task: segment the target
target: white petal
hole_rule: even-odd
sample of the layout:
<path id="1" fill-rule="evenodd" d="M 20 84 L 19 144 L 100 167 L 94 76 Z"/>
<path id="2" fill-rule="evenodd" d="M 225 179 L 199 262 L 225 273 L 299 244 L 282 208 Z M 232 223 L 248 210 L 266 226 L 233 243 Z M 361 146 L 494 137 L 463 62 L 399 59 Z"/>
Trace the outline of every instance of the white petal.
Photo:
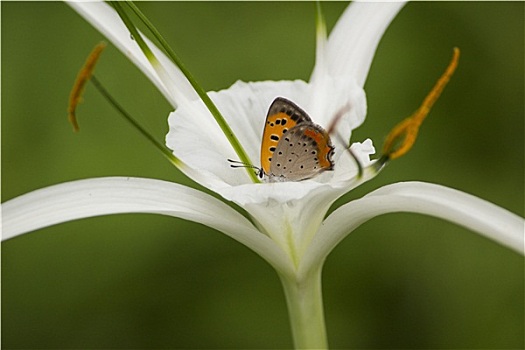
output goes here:
<path id="1" fill-rule="evenodd" d="M 170 131 L 166 139 L 168 147 L 174 150 L 174 154 L 199 176 L 191 176 L 196 181 L 243 207 L 257 222 L 260 228 L 286 249 L 290 247 L 290 238 L 295 243 L 291 245 L 301 249 L 316 231 L 329 207 L 337 198 L 368 178 L 356 181 L 357 168 L 354 160 L 342 145 L 337 145 L 335 171 L 330 171 L 307 181 L 254 184 L 250 179 L 245 169 L 233 169 L 227 159 L 239 159 L 221 130 L 201 101 L 193 101 L 178 108 L 169 118 Z M 317 103 L 313 97 L 315 87 L 302 81 L 280 81 L 251 83 L 237 82 L 227 90 L 209 93 L 210 98 L 214 101 L 251 159 L 255 166 L 259 166 L 260 146 L 266 114 L 271 103 L 276 97 L 281 96 L 294 101 L 308 113 Z M 328 97 L 335 105 L 326 108 L 334 114 L 337 106 L 346 104 L 349 97 L 355 99 L 357 104 L 366 105 L 363 92 L 355 95 L 343 93 L 354 88 L 355 84 L 339 84 L 332 78 L 333 86 L 340 86 L 342 92 Z M 364 108 L 357 108 L 345 115 L 340 122 L 338 129 L 347 130 L 349 136 L 352 118 L 359 120 L 358 114 Z M 363 165 L 370 163 L 369 154 L 373 147 L 369 141 L 362 146 L 356 143 L 352 149 L 364 160 Z M 325 127 L 330 120 L 324 115 L 311 116 L 313 120 Z"/>
<path id="2" fill-rule="evenodd" d="M 2 205 L 2 238 L 6 240 L 27 232 L 52 225 L 77 219 L 103 215 L 123 213 L 151 213 L 177 217 L 201 223 L 224 233 L 249 247 L 280 271 L 286 273 L 290 272 L 290 262 L 282 250 L 268 237 L 260 232 L 245 218 L 232 208 L 215 198 L 202 192 L 177 184 L 159 180 L 121 177 L 113 177 L 82 180 L 65 183 L 37 190 L 8 201 Z"/>
<path id="3" fill-rule="evenodd" d="M 295 191 L 275 191 L 263 198 L 260 188 L 249 190 L 253 185 L 245 169 L 233 169 L 227 159 L 239 159 L 216 122 L 201 101 L 193 101 L 180 107 L 169 116 L 170 130 L 166 138 L 167 146 L 174 151 L 174 154 L 197 173 L 202 174 L 204 178 L 194 178 L 198 182 L 229 199 L 236 201 L 246 192 L 246 199 L 241 202 L 265 202 L 269 199 L 293 200 L 299 198 Z M 315 108 L 317 101 L 312 97 L 315 87 L 298 80 L 296 81 L 264 82 L 250 83 L 238 82 L 228 89 L 218 92 L 210 92 L 209 95 L 219 109 L 244 148 L 254 166 L 260 166 L 260 148 L 265 119 L 269 106 L 276 97 L 282 96 L 296 103 L 308 113 Z M 345 115 L 338 125 L 338 130 L 345 130 L 349 138 L 350 128 L 364 118 L 362 106 L 366 106 L 364 92 L 353 94 L 336 94 L 331 97 L 333 104 L 326 114 L 310 115 L 315 122 L 326 128 L 330 120 L 329 114 L 335 114 L 338 105 L 345 105 L 350 97 L 357 105 L 361 105 Z M 348 92 L 343 85 L 337 85 L 333 79 L 332 81 L 344 91 Z M 336 157 L 345 153 L 342 146 Z M 250 184 L 251 186 L 239 188 L 231 188 Z M 301 188 L 304 182 L 296 186 Z M 356 170 L 352 168 L 346 172 Z M 353 89 L 350 83 L 349 90 Z"/>
<path id="4" fill-rule="evenodd" d="M 205 185 L 216 191 L 211 182 L 218 180 L 222 183 L 222 187 L 251 183 L 251 180 L 244 169 L 232 169 L 227 159 L 237 160 L 238 157 L 222 131 L 201 100 L 183 105 L 170 115 L 168 120 L 170 129 L 166 139 L 167 146 L 174 151 L 174 154 L 190 167 L 209 176 L 210 182 Z M 216 105 L 255 166 L 259 165 L 261 138 L 266 115 L 271 102 L 279 95 L 288 98 L 299 104 L 303 101 L 307 84 L 301 81 L 287 82 L 267 82 L 249 83 L 237 82 L 227 90 L 209 93 L 210 97 Z"/>
<path id="5" fill-rule="evenodd" d="M 329 181 L 338 187 L 355 188 L 354 179 L 358 172 L 356 161 L 350 154 L 350 153 L 340 146 L 335 155 L 339 157 L 333 157 L 336 161 L 335 168 L 333 172 L 333 176 Z M 357 142 L 353 143 L 351 146 L 352 153 L 356 156 L 363 168 L 369 167 L 374 162 L 369 158 L 375 153 L 375 149 L 371 140 L 367 139 L 363 143 Z M 360 184 L 372 178 L 373 173 L 367 172 L 366 176 L 358 183 Z"/>
<path id="6" fill-rule="evenodd" d="M 146 58 L 135 41 L 131 39 L 130 34 L 118 15 L 115 10 L 103 2 L 95 1 L 89 2 L 67 2 L 71 7 L 105 36 L 131 60 L 153 83 L 161 92 L 172 105 L 175 109 L 178 104 L 183 103 L 185 99 L 192 100 L 199 98 L 196 93 L 182 73 L 171 60 L 149 40 L 145 38 L 149 46 L 168 74 L 169 78 L 165 80 L 172 82 L 168 87 L 162 80 Z"/>
<path id="7" fill-rule="evenodd" d="M 310 245 L 311 249 L 306 254 L 299 273 L 307 273 L 310 269 L 323 261 L 333 248 L 352 231 L 363 223 L 376 216 L 394 212 L 411 212 L 429 215 L 441 218 L 465 227 L 523 254 L 524 250 L 524 235 L 525 221 L 520 217 L 504 209 L 482 199 L 463 192 L 438 185 L 419 182 L 405 182 L 385 186 L 369 194 L 362 198 L 351 202 L 337 209 L 326 219 Z"/>
<path id="8" fill-rule="evenodd" d="M 317 80 L 327 71 L 331 76 L 346 79 L 355 79 L 359 86 L 364 86 L 369 69 L 379 42 L 385 31 L 400 9 L 404 6 L 405 2 L 352 2 L 345 11 L 330 34 L 325 47 L 325 54 L 323 59 L 316 60 L 316 66 L 312 75 L 311 81 Z M 324 62 L 325 68 L 321 66 Z"/>
<path id="9" fill-rule="evenodd" d="M 249 196 L 245 194 L 235 196 L 235 190 L 228 194 L 234 196 L 232 200 L 239 203 L 257 222 L 261 228 L 266 233 L 294 258 L 299 258 L 304 252 L 309 242 L 317 230 L 332 203 L 345 191 L 334 189 L 330 185 L 309 181 L 297 182 L 273 183 L 253 185 L 246 191 Z M 260 200 L 265 198 L 266 202 L 247 202 L 254 199 Z M 293 195 L 297 196 L 297 199 L 289 199 Z M 256 193 L 257 189 L 262 193 Z M 271 197 L 267 198 L 270 192 Z"/>
<path id="10" fill-rule="evenodd" d="M 350 140 L 351 136 L 351 131 L 357 128 L 364 122 L 367 112 L 366 95 L 363 89 L 357 84 L 353 78 L 344 78 L 328 75 L 324 75 L 311 83 L 311 89 L 308 107 L 308 112 L 313 119 L 319 124 L 325 127 L 329 126 L 336 115 L 343 113 L 337 124 L 337 131 L 344 140 Z"/>

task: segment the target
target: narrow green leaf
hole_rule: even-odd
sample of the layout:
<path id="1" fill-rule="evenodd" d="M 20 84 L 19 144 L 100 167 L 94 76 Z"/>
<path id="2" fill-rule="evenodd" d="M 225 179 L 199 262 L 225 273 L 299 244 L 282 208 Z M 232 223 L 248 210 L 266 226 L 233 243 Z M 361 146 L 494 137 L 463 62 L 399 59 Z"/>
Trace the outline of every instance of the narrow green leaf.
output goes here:
<path id="1" fill-rule="evenodd" d="M 160 33 L 140 10 L 136 5 L 129 1 L 125 2 L 134 12 L 139 18 L 148 28 L 159 42 L 169 56 L 186 77 L 215 119 L 219 126 L 237 154 L 241 162 L 248 164 L 253 164 L 246 153 L 244 149 L 224 118 L 221 114 L 218 109 L 209 97 L 204 89 L 199 85 L 194 77 L 184 65 L 178 56 L 174 52 Z M 119 2 L 112 2 L 112 3 L 119 15 L 141 49 L 144 53 L 146 57 L 152 64 L 155 69 L 162 67 L 160 63 L 154 55 L 132 22 L 123 9 Z M 254 183 L 259 183 L 260 181 L 257 176 L 250 168 L 245 168 Z"/>
<path id="2" fill-rule="evenodd" d="M 148 132 L 119 104 L 103 86 L 96 78 L 94 75 L 91 77 L 91 81 L 104 98 L 122 115 L 124 119 L 128 122 L 137 130 L 149 141 L 171 162 L 176 166 L 179 167 L 184 165 L 184 163 L 169 151 L 164 145 L 160 143 Z"/>

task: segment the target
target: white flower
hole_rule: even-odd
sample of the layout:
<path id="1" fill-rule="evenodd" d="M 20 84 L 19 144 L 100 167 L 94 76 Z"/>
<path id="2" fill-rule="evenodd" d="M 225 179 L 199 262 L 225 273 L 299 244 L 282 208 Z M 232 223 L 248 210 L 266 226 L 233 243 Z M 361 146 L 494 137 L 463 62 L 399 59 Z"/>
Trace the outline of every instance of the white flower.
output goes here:
<path id="1" fill-rule="evenodd" d="M 381 188 L 362 198 L 343 205 L 325 218 L 327 212 L 335 200 L 374 175 L 369 173 L 359 179 L 355 161 L 336 138 L 335 169 L 305 181 L 255 184 L 244 169 L 232 169 L 226 159 L 236 159 L 237 155 L 223 132 L 182 73 L 164 54 L 150 43 L 165 72 L 160 74 L 145 57 L 115 12 L 104 3 L 70 3 L 73 8 L 102 32 L 146 74 L 176 109 L 169 117 L 170 130 L 166 138 L 167 145 L 183 163 L 182 170 L 192 179 L 240 206 L 251 216 L 252 222 L 218 199 L 193 189 L 176 184 L 152 179 L 122 178 L 91 179 L 66 183 L 35 191 L 9 201 L 3 205 L 3 240 L 43 227 L 79 218 L 117 213 L 143 212 L 175 216 L 205 224 L 230 236 L 252 249 L 272 265 L 278 272 L 286 291 L 296 346 L 326 346 L 320 295 L 320 274 L 324 260 L 336 245 L 360 224 L 378 215 L 400 211 L 415 212 L 439 217 L 469 228 L 523 254 L 523 219 L 507 211 L 480 199 L 442 186 L 417 182 L 398 183 Z M 350 140 L 352 130 L 364 121 L 366 114 L 366 98 L 363 88 L 377 45 L 388 25 L 402 7 L 403 3 L 353 3 L 347 9 L 326 41 L 323 27 L 319 27 L 315 67 L 309 82 L 291 81 L 237 82 L 229 89 L 209 94 L 252 161 L 257 167 L 264 119 L 269 106 L 276 97 L 285 97 L 302 107 L 317 124 L 327 127 L 338 112 L 345 111 L 336 128 L 343 140 Z M 353 143 L 352 150 L 365 168 L 374 162 L 369 158 L 375 151 L 371 140 Z"/>

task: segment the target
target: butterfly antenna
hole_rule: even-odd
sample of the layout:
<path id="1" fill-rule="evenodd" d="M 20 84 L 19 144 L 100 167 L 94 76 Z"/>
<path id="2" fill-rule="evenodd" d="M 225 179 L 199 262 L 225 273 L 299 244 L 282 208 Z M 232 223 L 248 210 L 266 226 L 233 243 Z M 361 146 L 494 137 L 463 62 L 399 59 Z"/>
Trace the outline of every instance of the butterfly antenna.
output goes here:
<path id="1" fill-rule="evenodd" d="M 229 165 L 233 168 L 249 168 L 258 169 L 260 168 L 251 164 L 243 163 L 245 162 L 230 159 L 226 159 L 231 163 L 235 163 Z"/>
<path id="2" fill-rule="evenodd" d="M 230 159 L 226 159 L 231 163 L 235 163 L 234 164 L 230 164 L 231 167 L 236 168 L 253 168 L 256 167 L 250 164 L 244 163 L 245 162 Z"/>
<path id="3" fill-rule="evenodd" d="M 256 175 L 261 179 L 263 178 L 264 174 L 262 168 L 260 168 L 254 165 L 245 163 L 244 162 L 230 159 L 226 159 L 229 161 L 227 162 L 234 163 L 229 165 L 233 168 L 249 168 L 256 169 Z"/>

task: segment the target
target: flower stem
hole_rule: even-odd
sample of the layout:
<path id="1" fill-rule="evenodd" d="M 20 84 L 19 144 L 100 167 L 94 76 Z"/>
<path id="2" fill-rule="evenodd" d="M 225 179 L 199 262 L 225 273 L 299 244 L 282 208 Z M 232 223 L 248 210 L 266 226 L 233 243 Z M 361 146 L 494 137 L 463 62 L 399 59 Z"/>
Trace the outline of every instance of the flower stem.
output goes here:
<path id="1" fill-rule="evenodd" d="M 297 349 L 328 349 L 326 334 L 323 307 L 321 285 L 321 266 L 319 269 L 308 275 L 304 279 L 300 280 L 293 279 L 288 276 L 280 276 L 284 290 L 287 303 L 293 336 L 294 346 Z"/>

